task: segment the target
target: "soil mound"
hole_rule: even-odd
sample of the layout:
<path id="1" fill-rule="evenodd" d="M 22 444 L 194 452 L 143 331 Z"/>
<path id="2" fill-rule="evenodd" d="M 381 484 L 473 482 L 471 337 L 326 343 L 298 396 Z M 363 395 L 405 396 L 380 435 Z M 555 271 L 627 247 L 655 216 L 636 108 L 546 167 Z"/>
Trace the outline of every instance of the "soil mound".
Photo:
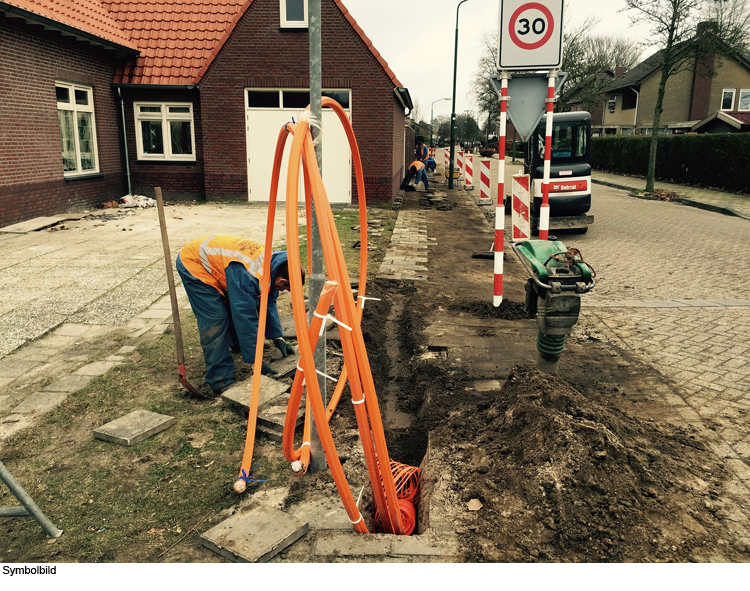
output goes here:
<path id="1" fill-rule="evenodd" d="M 508 320 L 512 320 L 529 319 L 528 315 L 524 310 L 524 304 L 505 299 L 496 308 L 491 302 L 483 301 L 470 301 L 457 305 L 460 309 L 481 318 L 496 318 Z"/>
<path id="2" fill-rule="evenodd" d="M 457 481 L 472 484 L 460 494 L 466 509 L 460 529 L 470 561 L 516 562 L 521 561 L 662 561 L 705 560 L 711 557 L 700 550 L 714 546 L 720 523 L 710 509 L 726 475 L 712 463 L 707 449 L 683 430 L 633 418 L 608 402 L 585 396 L 562 379 L 542 373 L 531 366 L 516 366 L 497 397 L 462 414 L 462 421 L 451 421 L 453 439 L 472 443 L 455 445 Z"/>

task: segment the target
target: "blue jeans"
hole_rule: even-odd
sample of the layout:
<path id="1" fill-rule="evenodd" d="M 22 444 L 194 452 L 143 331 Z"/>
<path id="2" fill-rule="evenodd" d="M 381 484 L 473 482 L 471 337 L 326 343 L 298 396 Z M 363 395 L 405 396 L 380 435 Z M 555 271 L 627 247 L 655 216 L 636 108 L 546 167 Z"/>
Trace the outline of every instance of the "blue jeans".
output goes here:
<path id="1" fill-rule="evenodd" d="M 223 297 L 217 289 L 204 283 L 190 274 L 178 256 L 176 263 L 176 268 L 186 290 L 189 301 L 197 321 L 206 369 L 205 380 L 213 390 L 218 390 L 235 383 L 234 363 L 229 346 L 241 346 L 244 361 L 250 363 L 254 362 L 257 335 L 259 292 L 258 281 L 248 273 L 241 263 L 230 263 L 226 270 L 227 286 L 227 298 Z"/>
<path id="2" fill-rule="evenodd" d="M 424 183 L 425 189 L 429 189 L 429 183 L 427 177 L 426 171 L 426 167 L 417 171 L 415 179 L 415 187 L 420 181 L 420 180 Z"/>

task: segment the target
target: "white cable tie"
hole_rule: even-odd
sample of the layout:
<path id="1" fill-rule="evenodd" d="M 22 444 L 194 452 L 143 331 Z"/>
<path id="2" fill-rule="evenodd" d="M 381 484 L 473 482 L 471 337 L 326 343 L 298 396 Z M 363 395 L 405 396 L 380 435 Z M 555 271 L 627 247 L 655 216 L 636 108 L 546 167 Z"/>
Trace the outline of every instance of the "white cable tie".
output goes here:
<path id="1" fill-rule="evenodd" d="M 355 525 L 360 522 L 363 521 L 363 518 L 360 512 L 359 515 L 359 519 L 356 521 L 352 521 L 350 518 L 349 521 L 354 525 Z"/>
<path id="2" fill-rule="evenodd" d="M 305 110 L 301 116 L 299 121 L 306 121 L 311 128 L 315 128 L 320 129 L 320 122 L 318 118 L 313 115 L 311 110 Z"/>
<path id="3" fill-rule="evenodd" d="M 363 309 L 365 304 L 365 300 L 369 300 L 380 301 L 382 300 L 379 298 L 375 298 L 363 296 L 358 296 L 357 300 L 358 299 L 362 299 L 363 300 L 362 302 L 361 309 Z"/>
<path id="4" fill-rule="evenodd" d="M 306 446 L 310 447 L 311 445 L 309 441 L 306 441 L 301 444 L 300 449 L 305 446 Z"/>
<path id="5" fill-rule="evenodd" d="M 296 367 L 298 371 L 304 372 L 303 368 L 299 365 L 296 366 Z"/>
<path id="6" fill-rule="evenodd" d="M 321 371 L 316 369 L 316 373 L 326 378 L 331 381 L 335 382 L 339 382 L 338 381 L 337 379 L 330 376 Z"/>
<path id="7" fill-rule="evenodd" d="M 362 400 L 358 401 L 355 401 L 352 397 L 352 400 L 353 404 L 358 405 L 356 404 L 361 404 L 365 402 L 365 396 L 363 392 L 362 397 L 363 395 Z"/>
<path id="8" fill-rule="evenodd" d="M 324 320 L 330 320 L 335 323 L 343 327 L 351 332 L 353 329 L 347 325 L 335 318 L 330 315 L 323 316 L 318 314 L 315 311 L 313 315 Z M 322 335 L 322 329 L 320 334 Z M 325 326 L 325 323 L 322 324 Z"/>
<path id="9" fill-rule="evenodd" d="M 358 496 L 358 498 L 355 504 L 359 510 L 359 505 L 363 494 L 364 488 L 364 486 L 363 485 Z"/>

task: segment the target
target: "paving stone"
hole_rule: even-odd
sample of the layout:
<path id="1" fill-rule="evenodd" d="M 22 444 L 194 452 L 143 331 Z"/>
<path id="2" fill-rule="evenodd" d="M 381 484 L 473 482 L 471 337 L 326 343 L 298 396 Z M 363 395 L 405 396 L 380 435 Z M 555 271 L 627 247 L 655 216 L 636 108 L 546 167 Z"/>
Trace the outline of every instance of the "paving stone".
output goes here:
<path id="1" fill-rule="evenodd" d="M 69 392 L 56 392 L 47 390 L 43 390 L 32 394 L 12 410 L 13 414 L 27 414 L 32 413 L 40 415 L 47 412 L 61 403 L 68 396 Z"/>
<path id="2" fill-rule="evenodd" d="M 16 359 L 12 356 L 0 360 L 0 378 L 9 378 L 14 379 L 23 375 L 32 370 L 41 363 L 37 361 Z"/>
<path id="3" fill-rule="evenodd" d="M 298 354 L 298 349 L 295 348 L 296 355 L 290 355 L 286 357 L 280 357 L 270 362 L 269 365 L 279 373 L 275 377 L 279 379 L 290 375 L 296 371 L 299 359 Z"/>
<path id="4" fill-rule="evenodd" d="M 104 361 L 93 362 L 83 366 L 76 371 L 73 375 L 90 376 L 99 376 L 103 375 L 113 367 L 119 364 L 118 362 Z"/>
<path id="5" fill-rule="evenodd" d="M 161 320 L 173 317 L 172 316 L 171 309 L 158 309 L 150 308 L 138 314 L 135 318 L 138 319 L 159 319 Z"/>
<path id="6" fill-rule="evenodd" d="M 280 510 L 267 507 L 257 507 L 239 512 L 213 527 L 201 535 L 201 541 L 204 546 L 234 562 L 264 563 L 268 561 L 306 534 L 309 530 L 309 524 Z"/>
<path id="7" fill-rule="evenodd" d="M 376 534 L 362 535 L 352 530 L 351 532 L 327 532 L 316 540 L 313 551 L 316 556 L 387 556 L 391 550 L 393 534 Z"/>
<path id="8" fill-rule="evenodd" d="M 173 417 L 139 409 L 106 424 L 94 430 L 93 434 L 95 438 L 127 446 L 132 446 L 172 426 L 177 420 Z"/>
<path id="9" fill-rule="evenodd" d="M 77 337 L 82 335 L 92 327 L 89 325 L 78 324 L 68 323 L 63 324 L 54 331 L 54 334 L 61 336 L 70 336 Z"/>
<path id="10" fill-rule="evenodd" d="M 127 358 L 117 355 L 112 355 L 105 358 L 105 361 L 110 362 L 120 363 L 124 362 Z"/>
<path id="11" fill-rule="evenodd" d="M 68 375 L 53 383 L 44 388 L 44 391 L 53 392 L 66 392 L 68 393 L 77 391 L 86 387 L 93 378 L 93 376 L 73 375 Z"/>
<path id="12" fill-rule="evenodd" d="M 249 407 L 253 381 L 254 377 L 251 377 L 246 380 L 237 383 L 222 393 L 222 398 L 239 407 L 245 412 L 249 411 Z M 265 375 L 261 375 L 259 409 L 265 404 L 275 399 L 289 390 L 290 386 Z"/>
<path id="13" fill-rule="evenodd" d="M 132 346 L 128 345 L 129 346 L 123 346 L 117 351 L 117 355 L 123 355 L 134 352 L 136 350 L 136 346 Z"/>

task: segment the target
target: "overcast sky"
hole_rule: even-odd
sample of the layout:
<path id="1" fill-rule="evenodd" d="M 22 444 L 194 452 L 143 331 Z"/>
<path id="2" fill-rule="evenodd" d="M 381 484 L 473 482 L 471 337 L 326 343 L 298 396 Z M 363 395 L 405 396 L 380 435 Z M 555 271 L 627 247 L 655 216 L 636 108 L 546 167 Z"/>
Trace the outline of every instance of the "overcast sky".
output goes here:
<path id="1" fill-rule="evenodd" d="M 343 0 L 344 4 L 384 58 L 404 86 L 408 88 L 413 101 L 418 102 L 424 119 L 429 120 L 432 101 L 452 96 L 454 43 L 458 0 Z M 474 107 L 470 92 L 470 84 L 476 72 L 483 33 L 497 31 L 499 0 L 469 0 L 460 7 L 456 105 L 456 112 L 461 113 Z M 592 29 L 592 33 L 621 36 L 641 41 L 648 39 L 649 27 L 642 25 L 632 27 L 628 13 L 619 12 L 625 5 L 624 0 L 567 0 L 564 17 L 565 26 L 579 24 L 591 15 L 599 16 L 600 22 Z M 451 114 L 451 102 L 443 100 L 434 104 L 434 117 Z M 654 50 L 650 50 L 640 57 L 646 57 Z"/>

